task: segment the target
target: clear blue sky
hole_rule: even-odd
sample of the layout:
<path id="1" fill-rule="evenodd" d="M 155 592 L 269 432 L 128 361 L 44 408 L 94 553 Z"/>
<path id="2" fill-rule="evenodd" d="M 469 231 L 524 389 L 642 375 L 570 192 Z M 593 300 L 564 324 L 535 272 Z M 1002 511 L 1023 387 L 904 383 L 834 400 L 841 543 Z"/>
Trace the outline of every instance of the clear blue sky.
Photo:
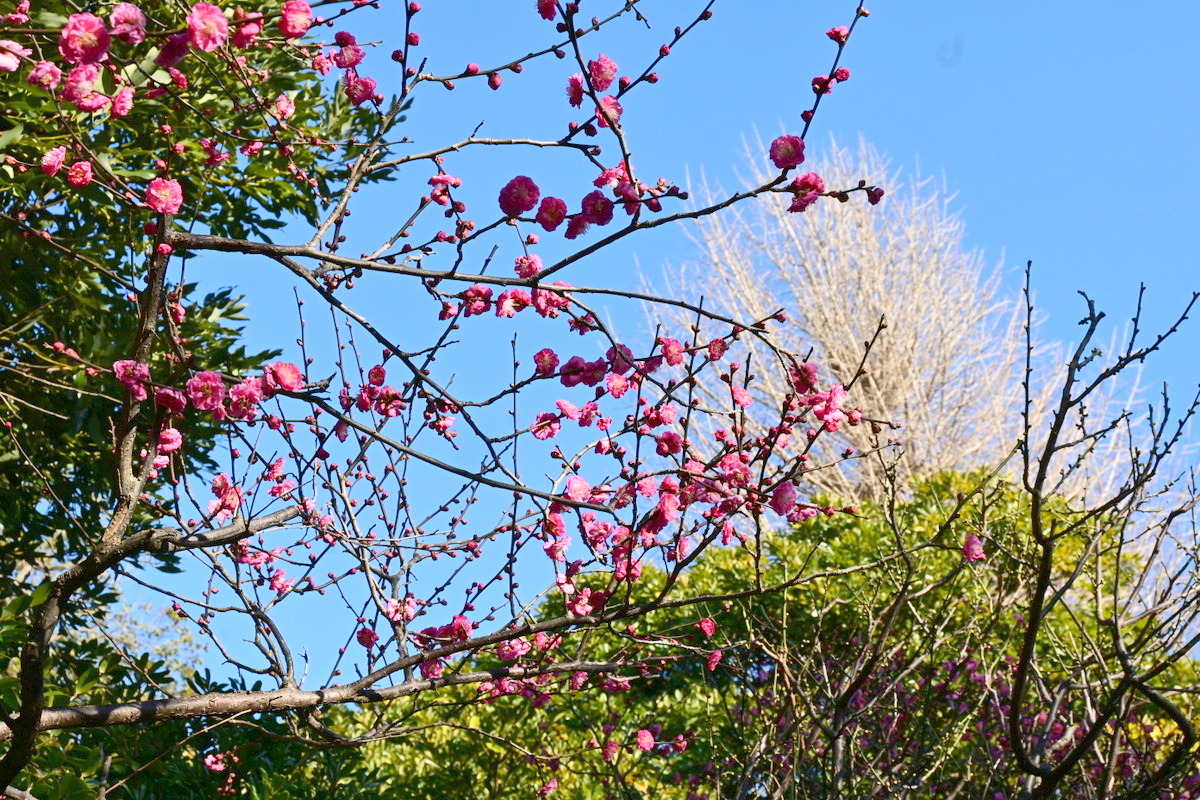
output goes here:
<path id="1" fill-rule="evenodd" d="M 949 3 L 879 0 L 853 36 L 843 61 L 853 76 L 824 101 L 809 140 L 815 149 L 832 134 L 846 144 L 862 136 L 910 173 L 944 176 L 966 221 L 968 244 L 982 248 L 991 264 L 1005 257 L 1010 288 L 1020 285 L 1019 266 L 1034 260 L 1037 303 L 1048 316 L 1045 335 L 1071 341 L 1084 307 L 1075 291 L 1086 289 L 1119 324 L 1132 313 L 1139 281 L 1149 285 L 1146 330 L 1157 330 L 1200 284 L 1193 236 L 1200 179 L 1200 93 L 1195 31 L 1200 29 L 1200 10 L 1192 4 L 1068 3 Z M 624 103 L 634 154 L 643 175 L 684 182 L 690 172 L 734 187 L 745 137 L 801 128 L 800 112 L 810 104 L 809 79 L 827 71 L 834 49 L 822 32 L 851 20 L 853 2 L 803 3 L 766 0 L 754 3 L 718 2 L 714 18 L 685 39 L 659 70 L 663 80 Z M 506 77 L 501 92 L 464 82 L 454 93 L 430 86 L 418 96 L 405 131 L 423 148 L 463 138 L 482 120 L 484 135 L 555 138 L 572 116 L 561 91 L 571 64 L 548 60 Z M 467 62 L 500 65 L 544 43 L 550 27 L 536 17 L 533 0 L 428 0 L 416 21 L 430 72 L 457 73 Z M 515 149 L 451 157 L 445 168 L 467 180 L 463 190 L 484 218 L 494 214 L 496 190 L 515 173 L 535 176 L 547 192 L 578 198 L 581 178 L 553 154 Z M 236 282 L 249 293 L 252 345 L 277 346 L 294 338 L 294 311 L 271 265 L 256 270 L 211 268 L 213 282 Z M 595 256 L 562 277 L 575 283 L 637 285 L 635 261 L 651 273 L 665 260 L 688 257 L 683 231 L 665 231 Z M 651 32 L 633 23 L 599 40 L 599 48 L 631 72 L 703 3 L 645 2 Z M 369 249 L 382 231 L 411 208 L 411 199 L 430 172 L 424 168 L 359 199 L 349 253 Z M 1185 401 L 1200 375 L 1195 357 L 1200 329 L 1193 323 L 1147 371 L 1148 379 L 1169 381 Z M 417 308 L 410 330 L 420 333 L 427 310 L 411 286 L 350 295 L 350 301 L 391 324 L 406 325 L 405 312 Z M 383 91 L 394 65 L 385 58 L 399 33 L 369 14 L 355 15 L 371 28 L 353 28 L 363 41 L 383 35 L 390 45 L 371 53 L 361 72 L 380 78 Z M 507 236 L 499 260 L 507 266 L 515 254 L 516 238 Z M 632 326 L 641 313 L 633 307 L 610 312 Z M 281 242 L 307 239 L 303 224 L 279 236 Z M 548 238 L 543 257 L 566 251 Z M 620 5 L 587 0 L 597 11 Z"/>
<path id="2" fill-rule="evenodd" d="M 968 244 L 982 248 L 992 264 L 1004 257 L 1014 287 L 1025 260 L 1034 260 L 1037 303 L 1049 316 L 1046 334 L 1069 341 L 1083 307 L 1075 291 L 1086 289 L 1115 320 L 1129 317 L 1139 281 L 1147 283 L 1149 321 L 1163 321 L 1200 282 L 1192 237 L 1200 176 L 1200 95 L 1194 85 L 1200 73 L 1193 32 L 1200 27 L 1200 9 L 1187 3 L 1168 6 L 1108 2 L 1023 5 L 879 0 L 855 33 L 843 61 L 853 78 L 825 99 L 809 139 L 814 150 L 831 134 L 847 144 L 863 136 L 907 171 L 945 177 L 967 222 Z M 854 3 L 716 3 L 714 19 L 695 30 L 661 66 L 662 83 L 636 94 L 624 105 L 635 157 L 644 173 L 683 182 L 691 172 L 734 187 L 744 136 L 799 129 L 810 76 L 826 72 L 833 49 L 821 32 L 849 20 Z M 462 82 L 454 93 L 429 86 L 417 98 L 406 133 L 431 146 L 464 135 L 484 121 L 483 134 L 555 136 L 571 117 L 559 91 L 571 64 L 548 60 L 506 77 L 499 93 Z M 497 65 L 544 43 L 549 26 L 535 17 L 533 0 L 434 2 L 415 18 L 430 72 L 455 73 L 468 61 Z M 630 72 L 702 3 L 645 2 L 652 31 L 632 23 L 596 41 Z M 481 205 L 492 203 L 497 186 L 516 173 L 542 178 L 563 163 L 527 150 L 514 150 L 503 160 L 459 157 L 446 166 L 478 186 Z M 394 65 L 385 59 L 399 33 L 390 14 L 359 14 L 359 38 L 384 40 L 362 68 L 385 88 Z M 686 256 L 685 239 L 679 232 L 646 236 L 621 253 L 653 272 L 664 259 Z M 412 192 L 399 183 L 376 195 L 381 216 L 356 217 L 360 230 L 379 230 L 397 199 L 406 209 Z M 1195 384 L 1187 346 L 1149 371 L 1182 387 Z M 586 264 L 568 278 L 625 282 L 631 270 L 612 270 L 611 258 L 598 275 Z M 1200 344 L 1200 328 L 1180 336 Z M 618 4 L 596 3 L 593 14 Z"/>

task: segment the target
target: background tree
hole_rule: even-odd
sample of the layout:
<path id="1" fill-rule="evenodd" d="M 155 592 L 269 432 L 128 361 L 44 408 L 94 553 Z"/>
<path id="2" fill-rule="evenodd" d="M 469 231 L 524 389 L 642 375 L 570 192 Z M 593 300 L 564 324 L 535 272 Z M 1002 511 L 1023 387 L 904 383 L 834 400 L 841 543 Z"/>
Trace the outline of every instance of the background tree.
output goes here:
<path id="1" fill-rule="evenodd" d="M 806 476 L 807 484 L 847 500 L 881 498 L 887 472 L 895 471 L 902 491 L 923 478 L 951 469 L 968 470 L 999 461 L 1012 449 L 1019 435 L 1024 312 L 1018 298 L 1001 289 L 1001 268 L 987 269 L 982 252 L 965 248 L 962 218 L 950 209 L 951 195 L 933 179 L 917 176 L 906 184 L 875 149 L 861 141 L 854 151 L 831 142 L 810 166 L 825 187 L 852 185 L 859 175 L 880 175 L 890 194 L 879 207 L 817 203 L 797 214 L 786 202 L 764 203 L 701 220 L 696 227 L 697 260 L 680 268 L 687 281 L 700 289 L 710 307 L 739 318 L 761 318 L 784 308 L 792 324 L 776 333 L 790 350 L 811 355 L 844 382 L 854 377 L 862 362 L 864 340 L 872 339 L 877 323 L 886 322 L 886 331 L 873 342 L 871 360 L 859 382 L 861 407 L 875 418 L 876 426 L 843 427 L 823 445 L 830 452 L 850 446 L 865 454 L 891 439 L 902 443 L 903 459 L 895 448 Z M 754 390 L 767 408 L 774 407 L 788 390 L 785 376 L 763 369 Z M 757 159 L 747 158 L 748 184 L 763 177 Z M 1035 394 L 1041 409 L 1047 401 L 1046 388 Z M 882 437 L 874 428 L 901 425 Z"/>

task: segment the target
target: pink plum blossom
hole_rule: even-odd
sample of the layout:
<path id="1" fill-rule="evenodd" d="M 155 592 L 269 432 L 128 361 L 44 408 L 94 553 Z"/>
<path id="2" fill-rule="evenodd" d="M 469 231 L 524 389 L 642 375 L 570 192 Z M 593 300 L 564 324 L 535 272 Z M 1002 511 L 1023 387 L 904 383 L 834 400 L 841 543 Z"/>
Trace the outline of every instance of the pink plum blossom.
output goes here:
<path id="1" fill-rule="evenodd" d="M 313 20 L 311 8 L 305 0 L 289 0 L 283 5 L 282 14 L 277 27 L 285 38 L 298 38 L 304 35 L 312 24 Z"/>
<path id="2" fill-rule="evenodd" d="M 543 265 L 542 259 L 537 254 L 529 254 L 518 257 L 515 261 L 515 271 L 517 275 L 523 278 L 530 278 L 542 271 Z"/>
<path id="3" fill-rule="evenodd" d="M 101 18 L 89 13 L 72 14 L 61 33 L 58 49 L 62 59 L 71 64 L 95 64 L 106 58 L 110 42 L 110 35 Z"/>
<path id="4" fill-rule="evenodd" d="M 359 77 L 355 69 L 348 69 L 343 78 L 345 93 L 353 105 L 358 106 L 373 98 L 378 83 L 373 79 Z"/>
<path id="5" fill-rule="evenodd" d="M 276 99 L 274 105 L 274 114 L 280 120 L 287 120 L 294 114 L 296 106 L 292 100 L 285 94 L 280 94 Z"/>
<path id="6" fill-rule="evenodd" d="M 583 216 L 588 222 L 599 225 L 605 225 L 613 220 L 613 202 L 598 190 L 590 193 L 583 198 Z"/>
<path id="7" fill-rule="evenodd" d="M 67 149 L 65 146 L 59 146 L 49 151 L 43 155 L 40 163 L 40 167 L 43 173 L 49 176 L 54 176 L 60 171 L 65 160 Z"/>
<path id="8" fill-rule="evenodd" d="M 550 412 L 541 412 L 535 417 L 535 421 L 531 426 L 530 430 L 533 436 L 540 440 L 544 440 L 552 438 L 558 434 L 561 427 L 558 416 Z"/>
<path id="9" fill-rule="evenodd" d="M 610 127 L 610 125 L 619 127 L 620 120 L 623 113 L 623 108 L 616 97 L 607 95 L 600 100 L 600 105 L 596 113 L 599 126 L 605 128 Z"/>
<path id="10" fill-rule="evenodd" d="M 181 207 L 183 200 L 182 190 L 178 181 L 172 179 L 156 178 L 147 186 L 145 202 L 150 209 L 158 213 L 177 214 Z"/>
<path id="11" fill-rule="evenodd" d="M 188 33 L 181 33 L 170 37 L 162 44 L 159 54 L 155 57 L 154 65 L 164 69 L 174 66 L 183 60 L 189 52 L 190 40 Z"/>
<path id="12" fill-rule="evenodd" d="M 93 178 L 92 171 L 92 164 L 88 161 L 77 161 L 68 169 L 67 178 L 68 182 L 74 186 L 82 188 L 90 184 Z"/>
<path id="13" fill-rule="evenodd" d="M 534 220 L 547 231 L 551 232 L 558 228 L 567 216 L 567 207 L 565 202 L 558 198 L 548 196 L 542 199 L 541 204 Z"/>
<path id="14" fill-rule="evenodd" d="M 537 0 L 537 8 L 540 15 L 543 19 L 550 20 L 554 20 L 556 13 L 556 7 L 555 0 Z"/>
<path id="15" fill-rule="evenodd" d="M 805 143 L 799 136 L 791 135 L 784 135 L 775 139 L 770 146 L 769 155 L 775 166 L 780 169 L 787 169 L 800 165 L 804 160 Z"/>
<path id="16" fill-rule="evenodd" d="M 588 62 L 588 68 L 593 88 L 598 92 L 605 92 L 612 84 L 616 78 L 618 68 L 616 63 L 606 55 L 600 54 L 596 59 Z"/>
<path id="17" fill-rule="evenodd" d="M 263 377 L 264 385 L 264 391 L 269 395 L 280 389 L 291 392 L 301 391 L 304 387 L 304 379 L 298 367 L 290 362 L 274 362 L 265 368 Z"/>
<path id="18" fill-rule="evenodd" d="M 120 89 L 113 95 L 110 111 L 111 115 L 116 118 L 127 116 L 132 109 L 133 105 L 134 92 L 133 88 L 128 86 Z"/>
<path id="19" fill-rule="evenodd" d="M 962 549 L 965 558 L 967 562 L 971 563 L 984 560 L 986 557 L 981 539 L 977 536 L 973 534 L 968 534 L 965 539 Z"/>
<path id="20" fill-rule="evenodd" d="M 27 78 L 28 83 L 48 90 L 52 90 L 58 86 L 62 77 L 62 73 L 59 67 L 50 62 L 44 61 L 39 61 L 30 72 Z"/>
<path id="21" fill-rule="evenodd" d="M 826 32 L 826 36 L 832 40 L 840 44 L 845 44 L 850 34 L 850 29 L 845 25 L 832 28 Z"/>
<path id="22" fill-rule="evenodd" d="M 111 35 L 129 44 L 139 44 L 145 40 L 147 19 L 139 7 L 130 3 L 123 2 L 115 4 L 109 18 Z"/>
<path id="23" fill-rule="evenodd" d="M 21 58 L 31 56 L 33 51 L 20 45 L 16 42 L 9 40 L 0 40 L 0 72 L 15 72 L 20 66 Z"/>
<path id="24" fill-rule="evenodd" d="M 506 216 L 515 217 L 531 210 L 537 205 L 541 193 L 533 180 L 526 176 L 517 176 L 507 183 L 502 189 L 499 195 L 499 204 L 502 211 Z"/>
<path id="25" fill-rule="evenodd" d="M 584 93 L 583 76 L 579 72 L 569 77 L 566 91 L 570 105 L 574 107 L 581 107 L 583 101 Z"/>
<path id="26" fill-rule="evenodd" d="M 189 399 L 194 408 L 201 411 L 214 411 L 221 407 L 225 397 L 225 387 L 220 374 L 210 371 L 203 371 L 197 373 L 185 383 L 185 388 Z"/>
<path id="27" fill-rule="evenodd" d="M 649 751 L 654 748 L 655 742 L 654 736 L 648 729 L 640 729 L 636 735 L 637 747 L 643 751 Z"/>
<path id="28" fill-rule="evenodd" d="M 556 353 L 552 350 L 548 348 L 543 348 L 534 355 L 536 374 L 543 376 L 549 376 L 554 374 L 557 369 L 560 362 Z"/>

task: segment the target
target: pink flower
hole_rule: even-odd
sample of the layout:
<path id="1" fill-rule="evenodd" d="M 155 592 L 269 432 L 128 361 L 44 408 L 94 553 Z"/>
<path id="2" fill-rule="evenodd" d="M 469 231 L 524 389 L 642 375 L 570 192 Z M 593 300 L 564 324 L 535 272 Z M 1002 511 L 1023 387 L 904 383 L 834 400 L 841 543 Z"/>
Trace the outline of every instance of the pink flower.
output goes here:
<path id="1" fill-rule="evenodd" d="M 512 318 L 515 314 L 531 305 L 532 299 L 528 292 L 522 289 L 510 289 L 501 293 L 495 303 L 497 317 Z"/>
<path id="2" fill-rule="evenodd" d="M 389 599 L 384 610 L 384 616 L 391 621 L 396 622 L 401 620 L 410 621 L 415 618 L 417 611 L 417 607 L 415 599 L 410 596 L 406 598 L 403 602 L 395 599 Z"/>
<path id="3" fill-rule="evenodd" d="M 160 51 L 153 64 L 164 69 L 174 66 L 183 60 L 188 55 L 190 38 L 188 33 L 182 33 L 169 37 L 161 47 Z"/>
<path id="4" fill-rule="evenodd" d="M 567 206 L 563 200 L 553 197 L 544 197 L 542 201 L 536 216 L 534 220 L 549 232 L 554 231 L 567 217 Z"/>
<path id="5" fill-rule="evenodd" d="M 706 666 L 709 672 L 714 672 L 720 663 L 723 657 L 723 652 L 719 648 L 710 654 L 706 661 Z"/>
<path id="6" fill-rule="evenodd" d="M 133 105 L 134 91 L 132 87 L 123 87 L 113 96 L 110 111 L 111 115 L 115 118 L 120 118 L 129 114 Z"/>
<path id="7" fill-rule="evenodd" d="M 524 639 L 514 639 L 498 643 L 496 647 L 497 656 L 501 659 L 507 661 L 515 660 L 525 655 L 532 649 L 532 645 Z"/>
<path id="8" fill-rule="evenodd" d="M 532 209 L 538 203 L 540 192 L 533 180 L 526 176 L 517 176 L 504 186 L 499 195 L 499 204 L 502 211 L 506 216 L 515 217 Z"/>
<path id="9" fill-rule="evenodd" d="M 533 436 L 540 440 L 544 440 L 552 438 L 558 434 L 561 428 L 558 416 L 550 412 L 541 412 L 536 417 L 534 422 L 531 426 L 530 430 Z"/>
<path id="10" fill-rule="evenodd" d="M 847 40 L 851 30 L 846 26 L 837 26 L 827 31 L 826 36 L 830 39 L 840 44 L 844 44 Z"/>
<path id="11" fill-rule="evenodd" d="M 560 362 L 556 353 L 552 350 L 548 348 L 543 348 L 534 355 L 535 369 L 535 374 L 542 376 L 549 376 L 554 374 Z"/>
<path id="12" fill-rule="evenodd" d="M 676 432 L 670 431 L 662 434 L 656 437 L 656 453 L 661 456 L 668 456 L 682 451 L 683 447 L 683 438 Z"/>
<path id="13" fill-rule="evenodd" d="M 640 729 L 636 735 L 637 747 L 643 751 L 648 751 L 654 748 L 655 741 L 654 736 L 648 729 Z"/>
<path id="14" fill-rule="evenodd" d="M 373 98 L 378 83 L 374 79 L 359 77 L 355 69 L 347 69 L 343 79 L 346 95 L 353 105 L 357 106 Z"/>
<path id="15" fill-rule="evenodd" d="M 177 214 L 181 207 L 183 200 L 182 190 L 178 181 L 172 179 L 156 178 L 147 186 L 145 202 L 150 209 L 158 213 Z"/>
<path id="16" fill-rule="evenodd" d="M 808 394 L 816 385 L 818 374 L 818 366 L 809 362 L 793 362 L 788 369 L 788 381 L 793 390 L 799 394 Z"/>
<path id="17" fill-rule="evenodd" d="M 769 503 L 772 510 L 781 515 L 785 515 L 795 507 L 797 494 L 795 488 L 791 482 L 785 481 L 777 486 Z"/>
<path id="18" fill-rule="evenodd" d="M 114 6 L 109 19 L 112 35 L 129 44 L 138 44 L 145 40 L 145 29 L 147 22 L 145 15 L 137 6 L 130 3 L 122 2 Z"/>
<path id="19" fill-rule="evenodd" d="M 720 360 L 728 349 L 728 343 L 721 338 L 711 340 L 707 346 L 708 355 L 709 361 L 716 361 Z"/>
<path id="20" fill-rule="evenodd" d="M 805 143 L 800 137 L 793 135 L 784 135 L 775 139 L 770 146 L 769 155 L 776 167 L 780 169 L 787 169 L 800 165 L 804 160 Z"/>
<path id="21" fill-rule="evenodd" d="M 555 0 L 537 0 L 537 5 L 538 11 L 542 18 L 548 20 L 552 20 L 555 18 L 556 10 Z"/>
<path id="22" fill-rule="evenodd" d="M 283 6 L 282 14 L 278 24 L 280 32 L 287 38 L 298 38 L 304 35 L 311 25 L 313 20 L 311 8 L 305 0 L 288 0 Z"/>
<path id="23" fill-rule="evenodd" d="M 72 14 L 62 31 L 58 48 L 62 59 L 71 64 L 95 64 L 105 59 L 110 43 L 110 35 L 102 20 L 93 13 Z"/>
<path id="24" fill-rule="evenodd" d="M 220 375 L 210 370 L 197 373 L 185 383 L 185 388 L 189 399 L 195 409 L 203 411 L 214 411 L 222 407 L 225 395 L 225 387 Z"/>
<path id="25" fill-rule="evenodd" d="M 55 175 L 61 170 L 68 149 L 64 146 L 60 146 L 51 150 L 44 154 L 41 160 L 41 169 L 43 173 L 49 176 Z"/>
<path id="26" fill-rule="evenodd" d="M 30 56 L 33 51 L 18 44 L 10 40 L 0 40 L 0 72 L 15 72 L 20 66 L 21 58 Z"/>
<path id="27" fill-rule="evenodd" d="M 835 80 L 839 82 L 846 82 L 850 77 L 850 72 L 848 68 L 844 67 L 839 67 L 833 72 L 832 77 Z"/>
<path id="28" fill-rule="evenodd" d="M 601 191 L 597 190 L 586 195 L 583 200 L 583 216 L 590 223 L 605 225 L 613 220 L 613 202 L 605 196 Z"/>
<path id="29" fill-rule="evenodd" d="M 590 227 L 590 222 L 584 215 L 578 215 L 570 218 L 565 234 L 565 238 L 572 240 L 587 232 Z"/>
<path id="30" fill-rule="evenodd" d="M 181 414 L 186 409 L 187 401 L 187 397 L 183 393 L 176 389 L 161 387 L 155 389 L 155 404 L 165 409 L 168 413 L 177 415 Z"/>
<path id="31" fill-rule="evenodd" d="M 275 362 L 264 368 L 263 383 L 265 393 L 269 395 L 281 389 L 285 391 L 294 392 L 301 391 L 304 387 L 304 379 L 298 367 L 290 362 Z"/>
<path id="32" fill-rule="evenodd" d="M 799 176 L 793 181 L 789 188 L 790 190 L 799 194 L 805 194 L 814 192 L 819 193 L 825 191 L 825 185 L 823 179 L 816 173 L 809 172 Z"/>
<path id="33" fill-rule="evenodd" d="M 623 113 L 623 109 L 616 97 L 610 96 L 606 96 L 600 99 L 600 106 L 596 111 L 598 126 L 605 128 L 612 126 L 619 126 L 621 116 Z"/>
<path id="34" fill-rule="evenodd" d="M 176 451 L 182 446 L 183 440 L 183 436 L 177 429 L 172 427 L 163 429 L 160 433 L 156 450 L 159 454 L 164 454 Z"/>
<path id="35" fill-rule="evenodd" d="M 579 72 L 570 76 L 568 80 L 567 93 L 569 104 L 574 107 L 582 107 L 584 92 L 583 77 Z"/>
<path id="36" fill-rule="evenodd" d="M 81 188 L 90 184 L 93 178 L 92 173 L 92 167 L 89 161 L 80 161 L 73 164 L 68 170 L 67 177 L 68 182 L 77 187 Z"/>
<path id="37" fill-rule="evenodd" d="M 150 379 L 149 365 L 131 360 L 122 360 L 113 363 L 113 371 L 118 380 L 128 389 L 133 400 L 139 402 L 147 399 L 148 394 L 143 384 Z"/>
<path id="38" fill-rule="evenodd" d="M 28 83 L 48 90 L 52 90 L 57 87 L 61 80 L 62 76 L 62 72 L 55 64 L 45 61 L 40 61 L 34 67 L 29 74 L 27 78 Z"/>
<path id="39" fill-rule="evenodd" d="M 288 120 L 294 113 L 296 108 L 294 102 L 284 94 L 280 94 L 276 99 L 274 105 L 275 116 L 280 120 Z"/>
<path id="40" fill-rule="evenodd" d="M 591 490 L 587 481 L 583 478 L 579 476 L 572 476 L 567 479 L 565 495 L 572 500 L 579 502 L 585 502 L 590 496 Z"/>
<path id="41" fill-rule="evenodd" d="M 29 21 L 30 18 L 28 14 L 30 7 L 30 0 L 22 0 L 16 5 L 15 9 L 4 17 L 5 22 L 11 25 L 22 25 Z"/>
<path id="42" fill-rule="evenodd" d="M 377 634 L 371 629 L 363 626 L 356 634 L 356 639 L 360 645 L 369 650 L 378 642 L 379 638 Z"/>
<path id="43" fill-rule="evenodd" d="M 226 771 L 228 767 L 226 763 L 226 754 L 222 753 L 215 753 L 205 756 L 203 762 L 206 768 L 211 772 L 217 773 Z"/>
<path id="44" fill-rule="evenodd" d="M 588 62 L 588 68 L 594 90 L 598 92 L 606 91 L 615 80 L 618 68 L 616 63 L 606 55 L 600 54 L 597 59 Z"/>
<path id="45" fill-rule="evenodd" d="M 334 65 L 343 69 L 357 67 L 365 59 L 365 51 L 360 47 L 355 44 L 351 44 L 340 49 L 332 58 Z"/>
<path id="46" fill-rule="evenodd" d="M 60 93 L 61 99 L 68 102 L 75 102 L 89 97 L 94 94 L 94 86 L 99 78 L 99 69 L 94 65 L 78 65 L 71 69 Z"/>
<path id="47" fill-rule="evenodd" d="M 294 581 L 286 577 L 285 571 L 281 569 L 276 569 L 269 581 L 269 587 L 280 596 L 284 595 L 291 591 L 294 585 Z"/>
<path id="48" fill-rule="evenodd" d="M 704 634 L 708 639 L 715 635 L 716 629 L 716 623 L 709 617 L 705 617 L 698 622 L 697 626 Z"/>
<path id="49" fill-rule="evenodd" d="M 732 398 L 737 405 L 741 407 L 746 407 L 753 403 L 753 398 L 748 390 L 741 386 L 733 385 L 731 389 Z"/>
<path id="50" fill-rule="evenodd" d="M 229 415 L 236 419 L 252 420 L 257 416 L 258 404 L 263 401 L 262 380 L 257 377 L 251 377 L 232 387 L 229 391 L 230 402 Z"/>
<path id="51" fill-rule="evenodd" d="M 813 91 L 818 95 L 831 93 L 833 83 L 835 82 L 831 76 L 820 75 L 813 78 L 811 84 Z"/>
<path id="52" fill-rule="evenodd" d="M 982 542 L 979 537 L 973 534 L 970 534 L 966 536 L 962 549 L 965 559 L 969 563 L 985 560 L 986 556 L 984 551 Z"/>
<path id="53" fill-rule="evenodd" d="M 543 263 L 540 257 L 535 254 L 529 254 L 518 257 L 515 261 L 515 270 L 516 274 L 523 278 L 529 278 L 539 273 L 543 268 Z"/>
<path id="54" fill-rule="evenodd" d="M 804 212 L 807 208 L 816 203 L 820 196 L 818 193 L 812 192 L 805 194 L 799 194 L 795 195 L 787 211 L 793 213 L 799 213 Z"/>
<path id="55" fill-rule="evenodd" d="M 263 15 L 259 13 L 248 13 L 238 7 L 234 12 L 235 30 L 232 36 L 232 44 L 239 49 L 247 49 L 253 45 L 257 37 L 262 31 L 263 26 L 262 21 Z"/>
<path id="56" fill-rule="evenodd" d="M 462 293 L 461 298 L 464 302 L 464 316 L 469 317 L 486 313 L 491 306 L 492 289 L 482 284 L 474 284 Z"/>
<path id="57" fill-rule="evenodd" d="M 885 193 L 884 189 L 880 187 L 873 187 L 867 191 L 868 200 L 871 205 L 875 205 L 879 203 Z"/>

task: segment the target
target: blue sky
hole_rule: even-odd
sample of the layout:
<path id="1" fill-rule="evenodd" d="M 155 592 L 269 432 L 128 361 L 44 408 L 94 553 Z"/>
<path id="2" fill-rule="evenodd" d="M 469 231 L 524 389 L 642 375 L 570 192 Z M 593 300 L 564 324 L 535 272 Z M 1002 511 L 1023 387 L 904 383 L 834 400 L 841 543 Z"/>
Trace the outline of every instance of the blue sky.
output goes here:
<path id="1" fill-rule="evenodd" d="M 1006 261 L 1006 286 L 1017 289 L 1025 260 L 1035 261 L 1034 291 L 1050 338 L 1071 341 L 1084 308 L 1076 292 L 1085 289 L 1120 327 L 1133 311 L 1139 281 L 1148 284 L 1146 331 L 1160 330 L 1200 284 L 1194 247 L 1195 188 L 1200 182 L 1200 97 L 1194 31 L 1200 28 L 1200 12 L 1194 5 L 1153 6 L 1118 3 L 943 3 L 879 0 L 851 39 L 842 63 L 853 75 L 824 100 L 809 139 L 814 151 L 832 134 L 845 145 L 864 137 L 906 172 L 944 177 L 966 222 L 968 245 L 983 248 L 989 262 Z M 638 169 L 682 183 L 701 174 L 727 187 L 736 186 L 745 138 L 801 129 L 800 113 L 811 103 L 810 78 L 827 71 L 835 49 L 822 32 L 852 19 L 854 3 L 763 2 L 716 4 L 714 18 L 685 39 L 659 69 L 662 81 L 633 94 L 625 104 L 625 121 Z M 423 148 L 463 138 L 482 122 L 482 135 L 556 138 L 578 113 L 568 107 L 562 91 L 571 63 L 543 60 L 506 77 L 500 92 L 466 80 L 452 93 L 431 85 L 419 93 L 404 132 Z M 535 16 L 533 0 L 429 0 L 416 21 L 430 72 L 455 74 L 470 60 L 486 67 L 506 62 L 544 44 L 552 28 Z M 529 174 L 550 194 L 578 199 L 593 174 L 551 152 L 495 149 L 451 156 L 445 170 L 465 178 L 462 193 L 482 220 L 494 217 L 496 190 L 515 174 Z M 685 260 L 690 246 L 682 229 L 657 231 L 597 254 L 560 276 L 576 284 L 637 286 L 639 267 L 654 275 L 665 261 Z M 279 346 L 295 337 L 295 310 L 269 264 L 252 271 L 232 259 L 212 266 L 210 281 L 237 284 L 249 294 L 252 346 Z M 616 58 L 624 73 L 639 70 L 677 24 L 686 24 L 703 3 L 644 2 L 651 30 L 630 22 L 597 40 L 599 50 Z M 387 226 L 406 213 L 430 173 L 428 164 L 358 198 L 347 253 L 372 249 Z M 348 296 L 371 316 L 418 340 L 428 328 L 428 308 L 416 288 L 390 279 Z M 1200 329 L 1190 324 L 1145 373 L 1150 382 L 1168 380 L 1185 402 L 1200 375 L 1194 356 Z M 387 44 L 371 54 L 361 70 L 387 86 L 395 20 L 366 13 L 354 30 L 365 43 L 385 31 Z M 605 309 L 622 326 L 641 325 L 641 310 L 633 304 Z M 459 365 L 462 382 L 488 376 L 489 355 Z M 506 266 L 519 251 L 516 234 L 501 231 L 499 263 Z M 500 321 L 476 320 L 481 331 L 496 331 L 502 354 L 509 337 Z M 566 252 L 560 237 L 544 236 L 543 258 Z M 310 235 L 301 223 L 278 238 L 300 242 Z M 589 1 L 598 11 L 620 4 Z"/>
<path id="2" fill-rule="evenodd" d="M 856 31 L 843 60 L 853 77 L 825 99 L 809 137 L 811 153 L 831 134 L 844 144 L 864 137 L 906 172 L 944 177 L 967 223 L 968 245 L 983 248 L 990 263 L 1005 260 L 1010 287 L 1019 286 L 1024 262 L 1034 260 L 1037 304 L 1048 316 L 1047 335 L 1070 341 L 1083 308 L 1077 290 L 1087 290 L 1115 320 L 1130 316 L 1139 281 L 1148 284 L 1148 330 L 1163 322 L 1200 283 L 1191 235 L 1198 206 L 1192 191 L 1200 182 L 1200 94 L 1193 85 L 1200 71 L 1192 36 L 1200 20 L 1200 9 L 1176 4 L 1158 21 L 1145 5 L 1110 2 L 1037 4 L 1036 9 L 1008 4 L 878 0 Z M 826 71 L 834 49 L 822 31 L 850 20 L 854 3 L 763 2 L 715 5 L 715 17 L 692 32 L 662 65 L 660 85 L 643 88 L 625 103 L 627 127 L 642 174 L 683 182 L 700 175 L 734 187 L 745 137 L 800 129 L 799 113 L 810 103 L 809 78 Z M 572 65 L 550 59 L 534 63 L 520 76 L 507 72 L 500 92 L 462 81 L 454 93 L 427 86 L 418 97 L 405 133 L 430 146 L 464 136 L 482 121 L 482 134 L 556 136 L 572 116 L 559 91 Z M 428 4 L 415 19 L 430 72 L 454 73 L 470 60 L 486 66 L 503 63 L 545 43 L 550 28 L 533 14 L 533 0 L 502 3 L 462 0 Z M 574 191 L 545 177 L 565 168 L 562 160 L 520 149 L 479 159 L 464 155 L 447 163 L 486 204 L 510 175 L 528 172 L 554 193 Z M 631 22 L 596 42 L 630 72 L 702 3 L 644 3 L 651 30 Z M 642 237 L 619 253 L 650 271 L 688 254 L 681 230 Z M 360 38 L 385 42 L 362 67 L 385 87 L 395 67 L 385 57 L 400 32 L 369 13 L 358 16 Z M 359 203 L 358 229 L 375 232 L 395 206 L 409 203 L 403 180 L 374 195 L 379 203 Z M 1149 375 L 1181 387 L 1196 384 L 1184 349 L 1150 367 Z M 631 270 L 606 267 L 596 276 L 594 258 L 566 279 L 625 283 Z M 1178 338 L 1200 342 L 1194 329 Z M 615 4 L 594 4 L 594 14 Z"/>

